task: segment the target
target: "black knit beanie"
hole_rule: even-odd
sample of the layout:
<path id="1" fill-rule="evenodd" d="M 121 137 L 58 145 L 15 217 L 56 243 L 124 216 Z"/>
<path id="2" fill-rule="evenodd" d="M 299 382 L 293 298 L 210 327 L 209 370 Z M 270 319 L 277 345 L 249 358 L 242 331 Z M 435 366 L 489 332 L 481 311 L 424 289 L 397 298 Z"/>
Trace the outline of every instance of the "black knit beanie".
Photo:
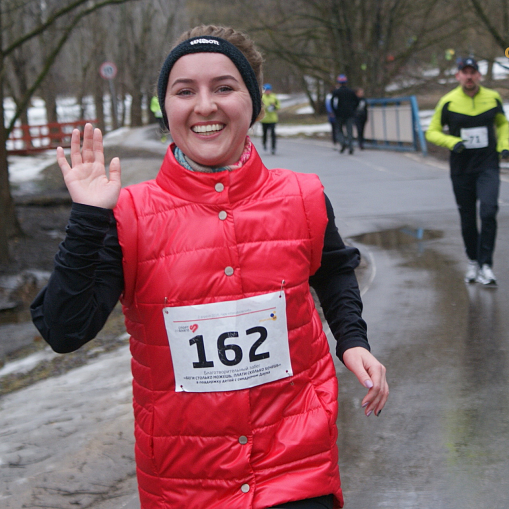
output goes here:
<path id="1" fill-rule="evenodd" d="M 253 69 L 244 55 L 236 46 L 224 39 L 213 36 L 200 36 L 185 40 L 173 49 L 167 57 L 161 69 L 158 81 L 158 98 L 165 125 L 169 128 L 168 120 L 165 109 L 165 99 L 168 83 L 170 73 L 173 66 L 178 59 L 188 54 L 206 52 L 221 53 L 228 57 L 235 65 L 239 71 L 250 94 L 253 106 L 253 112 L 250 126 L 252 126 L 256 120 L 261 110 L 261 96 L 259 86 Z"/>

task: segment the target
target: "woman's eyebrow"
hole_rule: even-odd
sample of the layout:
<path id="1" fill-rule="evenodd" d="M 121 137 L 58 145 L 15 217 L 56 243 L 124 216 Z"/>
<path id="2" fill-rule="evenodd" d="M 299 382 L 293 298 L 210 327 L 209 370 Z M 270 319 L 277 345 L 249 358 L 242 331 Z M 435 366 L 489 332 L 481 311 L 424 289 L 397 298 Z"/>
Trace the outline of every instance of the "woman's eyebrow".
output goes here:
<path id="1" fill-rule="evenodd" d="M 175 80 L 170 84 L 170 87 L 172 87 L 177 84 L 189 84 L 194 83 L 195 80 L 194 80 L 190 78 L 179 78 Z"/>
<path id="2" fill-rule="evenodd" d="M 178 84 L 191 84 L 197 81 L 191 78 L 177 78 L 170 84 L 170 88 Z M 211 82 L 216 82 L 230 79 L 235 81 L 238 82 L 238 80 L 235 76 L 231 75 L 220 75 L 222 76 L 217 76 L 212 78 Z"/>
<path id="3" fill-rule="evenodd" d="M 231 75 L 221 75 L 223 76 L 218 76 L 213 78 L 212 81 L 220 81 L 228 79 L 231 79 L 237 82 L 238 82 L 237 78 Z"/>

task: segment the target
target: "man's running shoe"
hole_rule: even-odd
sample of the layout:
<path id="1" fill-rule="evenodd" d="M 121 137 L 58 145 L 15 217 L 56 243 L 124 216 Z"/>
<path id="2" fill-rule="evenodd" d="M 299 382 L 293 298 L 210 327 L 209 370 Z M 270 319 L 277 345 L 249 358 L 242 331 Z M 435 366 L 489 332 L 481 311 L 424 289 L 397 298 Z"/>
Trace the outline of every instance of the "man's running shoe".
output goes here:
<path id="1" fill-rule="evenodd" d="M 484 285 L 489 286 L 497 286 L 496 278 L 490 266 L 486 264 L 483 264 L 477 275 L 476 281 Z"/>
<path id="2" fill-rule="evenodd" d="M 465 282 L 470 283 L 475 283 L 478 275 L 479 267 L 477 261 L 468 260 L 468 267 L 465 274 Z"/>

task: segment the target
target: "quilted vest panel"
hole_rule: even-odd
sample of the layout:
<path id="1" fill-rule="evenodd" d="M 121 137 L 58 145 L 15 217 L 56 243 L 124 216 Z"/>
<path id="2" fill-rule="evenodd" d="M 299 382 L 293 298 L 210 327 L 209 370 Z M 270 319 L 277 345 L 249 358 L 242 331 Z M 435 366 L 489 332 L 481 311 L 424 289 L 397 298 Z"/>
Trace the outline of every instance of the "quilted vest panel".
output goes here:
<path id="1" fill-rule="evenodd" d="M 342 506 L 336 442 L 337 380 L 329 348 L 309 290 L 308 279 L 319 267 L 327 218 L 322 185 L 316 176 L 278 169 L 268 171 L 254 149 L 250 160 L 238 170 L 210 174 L 187 171 L 175 161 L 170 147 L 157 179 L 124 189 L 115 212 L 124 259 L 125 290 L 121 298 L 131 339 L 137 470 L 142 509 L 163 508 L 266 508 L 280 503 L 334 493 L 337 507 Z M 163 308 L 233 300 L 281 290 L 286 294 L 290 354 L 294 376 L 252 388 L 227 392 L 192 393 L 176 392 L 172 358 L 163 318 Z"/>

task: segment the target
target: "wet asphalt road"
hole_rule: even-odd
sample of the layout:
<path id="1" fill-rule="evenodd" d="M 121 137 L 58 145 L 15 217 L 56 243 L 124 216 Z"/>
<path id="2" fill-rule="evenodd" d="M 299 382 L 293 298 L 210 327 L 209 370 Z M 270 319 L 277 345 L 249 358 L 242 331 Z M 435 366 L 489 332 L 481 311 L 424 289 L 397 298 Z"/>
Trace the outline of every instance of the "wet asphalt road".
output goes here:
<path id="1" fill-rule="evenodd" d="M 281 139 L 276 156 L 261 153 L 267 167 L 282 167 L 318 173 L 333 204 L 341 236 L 359 247 L 368 265 L 360 280 L 370 341 L 374 353 L 387 367 L 392 396 L 380 417 L 365 417 L 359 404 L 365 392 L 353 375 L 337 362 L 340 385 L 339 445 L 340 466 L 347 509 L 454 509 L 505 508 L 509 499 L 509 332 L 508 294 L 509 284 L 509 177 L 503 176 L 500 198 L 499 230 L 494 269 L 500 288 L 491 289 L 463 283 L 465 259 L 459 231 L 459 223 L 446 164 L 412 155 L 368 150 L 350 155 L 337 153 L 324 141 Z M 110 422 L 102 409 L 101 420 L 109 452 L 99 452 L 99 459 L 116 454 L 126 460 L 125 472 L 132 476 L 131 444 L 115 445 L 115 422 L 126 420 L 124 438 L 132 425 L 126 417 L 112 416 Z M 131 481 L 117 500 L 86 506 L 100 509 L 138 509 L 139 504 Z M 94 433 L 86 427 L 79 439 L 84 442 L 89 435 L 101 451 L 99 427 Z M 27 450 L 37 449 L 37 434 L 26 425 Z M 53 482 L 47 464 L 39 475 L 38 489 Z M 91 464 L 92 445 L 83 445 L 83 456 L 89 447 L 88 468 L 100 477 L 101 460 L 95 470 Z M 75 476 L 81 486 L 98 483 L 79 476 L 82 469 L 76 461 Z M 58 450 L 54 461 L 70 464 L 56 439 L 53 447 Z M 104 470 L 111 473 L 120 460 L 116 460 Z M 108 390 L 107 382 L 101 399 L 103 406 Z M 69 426 L 80 428 L 68 414 Z M 10 490 L 14 493 L 16 482 L 10 482 Z M 16 398 L 9 398 L 9 404 L 16 404 Z M 118 387 L 112 386 L 118 399 Z M 123 405 L 129 400 L 124 394 Z M 62 470 L 62 482 L 67 482 Z"/>
<path id="2" fill-rule="evenodd" d="M 509 273 L 509 178 L 503 174 L 500 199 L 499 229 L 494 269 L 500 288 L 494 289 L 463 283 L 465 258 L 460 235 L 458 214 L 455 206 L 446 164 L 424 160 L 418 156 L 376 151 L 357 152 L 352 156 L 333 152 L 328 144 L 282 140 L 279 156 L 265 158 L 267 166 L 279 165 L 304 170 L 306 166 L 315 167 L 335 208 L 336 221 L 341 234 L 357 245 L 370 264 L 361 282 L 368 331 L 374 354 L 387 366 L 391 393 L 389 401 L 379 418 L 366 418 L 358 407 L 364 392 L 352 375 L 339 365 L 340 393 L 339 440 L 341 472 L 347 509 L 389 508 L 400 509 L 428 508 L 441 509 L 505 508 L 509 502 L 509 311 L 508 305 Z"/>

